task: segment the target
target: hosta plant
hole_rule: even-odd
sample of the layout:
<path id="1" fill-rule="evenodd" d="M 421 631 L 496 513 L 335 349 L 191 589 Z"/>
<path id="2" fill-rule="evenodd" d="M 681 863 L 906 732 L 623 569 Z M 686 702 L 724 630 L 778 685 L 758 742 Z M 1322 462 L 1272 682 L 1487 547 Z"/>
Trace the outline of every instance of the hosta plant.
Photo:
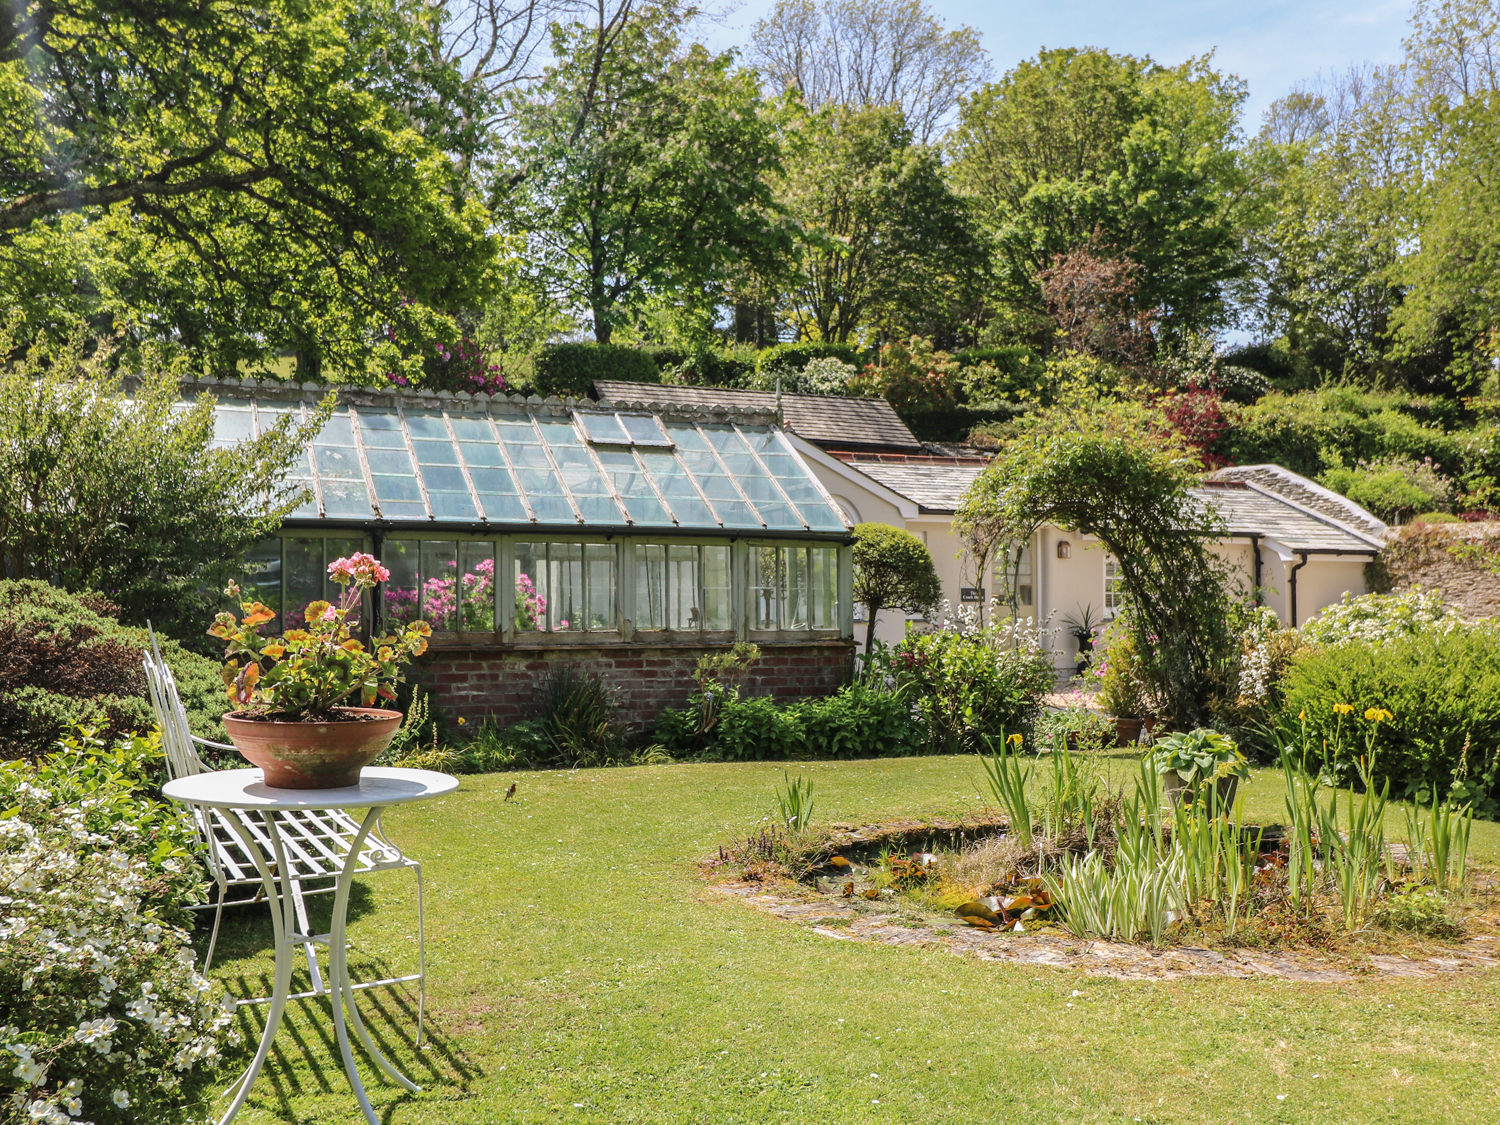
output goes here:
<path id="1" fill-rule="evenodd" d="M 380 699 L 395 701 L 402 666 L 425 651 L 432 631 L 426 621 L 411 621 L 399 632 L 381 636 L 368 646 L 351 634 L 349 618 L 359 605 L 364 591 L 389 578 L 389 571 L 369 554 L 356 554 L 329 564 L 329 575 L 343 590 L 336 604 L 316 600 L 305 608 L 306 628 L 288 630 L 282 637 L 262 638 L 260 628 L 275 618 L 275 612 L 257 601 L 240 602 L 242 617 L 221 611 L 208 634 L 226 642 L 226 661 L 222 673 L 229 702 L 279 720 L 296 721 L 306 716 L 331 717 L 339 705 L 373 706 Z M 238 598 L 239 587 L 231 583 L 225 594 Z"/>
<path id="2" fill-rule="evenodd" d="M 1181 732 L 1165 736 L 1156 743 L 1151 752 L 1151 761 L 1159 775 L 1175 773 L 1187 788 L 1196 788 L 1202 781 L 1217 781 L 1233 777 L 1244 781 L 1250 777 L 1247 760 L 1234 741 L 1215 730 L 1201 728 L 1188 732 Z"/>

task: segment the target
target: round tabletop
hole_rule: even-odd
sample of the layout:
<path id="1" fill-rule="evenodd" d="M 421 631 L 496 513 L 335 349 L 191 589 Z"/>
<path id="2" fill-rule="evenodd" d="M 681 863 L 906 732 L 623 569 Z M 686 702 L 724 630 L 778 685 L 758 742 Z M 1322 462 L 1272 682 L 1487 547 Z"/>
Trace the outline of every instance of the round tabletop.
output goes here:
<path id="1" fill-rule="evenodd" d="M 223 809 L 294 810 L 344 809 L 395 805 L 441 796 L 455 791 L 460 783 L 456 777 L 436 771 L 390 767 L 364 767 L 357 785 L 327 789 L 286 789 L 265 785 L 262 769 L 253 768 L 203 772 L 169 781 L 162 789 L 163 797 L 183 803 Z"/>

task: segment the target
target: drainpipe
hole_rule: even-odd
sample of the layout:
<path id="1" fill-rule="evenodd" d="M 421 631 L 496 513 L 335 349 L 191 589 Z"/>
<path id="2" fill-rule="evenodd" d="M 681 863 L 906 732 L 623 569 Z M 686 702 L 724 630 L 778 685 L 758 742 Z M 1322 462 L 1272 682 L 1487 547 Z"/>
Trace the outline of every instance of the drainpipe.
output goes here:
<path id="1" fill-rule="evenodd" d="M 1308 555 L 1306 551 L 1299 554 L 1300 561 L 1289 570 L 1288 581 L 1290 597 L 1290 627 L 1297 628 L 1297 572 L 1308 563 Z"/>
<path id="2" fill-rule="evenodd" d="M 1249 536 L 1253 548 L 1254 601 L 1256 606 L 1260 606 L 1262 602 L 1262 559 L 1259 534 Z"/>

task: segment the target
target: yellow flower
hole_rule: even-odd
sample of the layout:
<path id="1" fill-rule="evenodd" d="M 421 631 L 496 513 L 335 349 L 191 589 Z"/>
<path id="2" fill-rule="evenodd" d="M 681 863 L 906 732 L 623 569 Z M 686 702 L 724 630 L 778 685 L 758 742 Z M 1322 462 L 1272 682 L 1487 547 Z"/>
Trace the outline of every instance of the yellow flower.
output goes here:
<path id="1" fill-rule="evenodd" d="M 1306 721 L 1306 714 L 1305 709 L 1299 712 L 1299 721 L 1304 722 Z"/>
<path id="2" fill-rule="evenodd" d="M 1016 733 L 1009 736 L 1007 740 L 1014 745 L 1021 745 L 1024 740 L 1023 735 L 1019 733 Z"/>
<path id="3" fill-rule="evenodd" d="M 1370 708 L 1365 711 L 1364 716 L 1366 720 L 1374 723 L 1378 723 L 1384 721 L 1388 721 L 1393 718 L 1392 712 L 1384 709 Z"/>
<path id="4" fill-rule="evenodd" d="M 457 725 L 462 726 L 466 724 L 466 719 L 463 717 L 457 717 Z"/>
<path id="5" fill-rule="evenodd" d="M 1335 713 L 1342 715 L 1346 715 L 1350 713 L 1354 710 L 1353 706 L 1346 703 L 1339 703 L 1332 706 Z"/>

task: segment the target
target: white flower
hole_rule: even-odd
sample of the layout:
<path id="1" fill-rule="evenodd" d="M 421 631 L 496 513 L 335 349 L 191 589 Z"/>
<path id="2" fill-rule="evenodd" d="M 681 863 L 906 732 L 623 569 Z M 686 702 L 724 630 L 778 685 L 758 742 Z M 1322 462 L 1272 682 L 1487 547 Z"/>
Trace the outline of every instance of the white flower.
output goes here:
<path id="1" fill-rule="evenodd" d="M 20 1078 L 24 1084 L 29 1086 L 39 1084 L 45 1076 L 46 1068 L 32 1060 L 29 1054 L 20 1059 L 13 1071 L 14 1076 Z"/>
<path id="2" fill-rule="evenodd" d="M 112 1093 L 111 1098 L 113 1103 L 117 1108 L 124 1109 L 129 1107 L 131 1103 L 130 1099 L 126 1091 L 122 1089 L 116 1088 Z"/>

